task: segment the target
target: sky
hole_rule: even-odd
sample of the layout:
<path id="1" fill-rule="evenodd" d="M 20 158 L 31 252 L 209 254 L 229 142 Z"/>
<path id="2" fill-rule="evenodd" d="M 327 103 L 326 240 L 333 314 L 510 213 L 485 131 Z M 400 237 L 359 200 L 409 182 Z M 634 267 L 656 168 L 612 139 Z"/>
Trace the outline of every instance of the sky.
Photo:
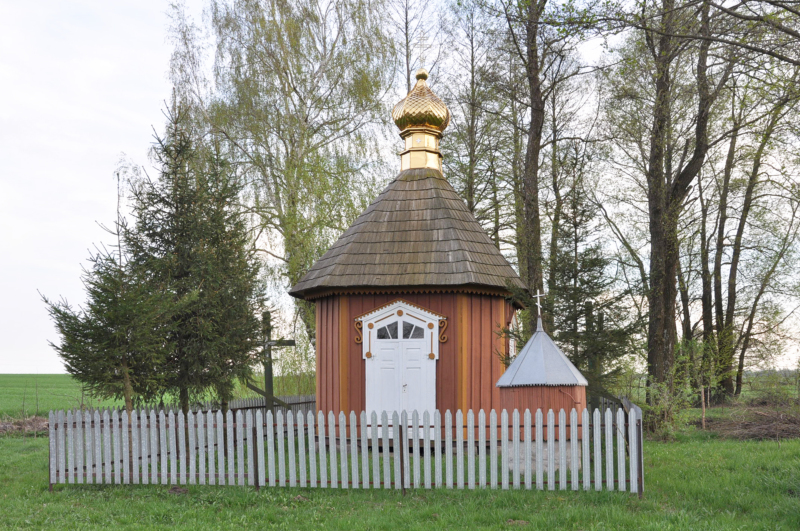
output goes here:
<path id="1" fill-rule="evenodd" d="M 167 40 L 168 4 L 162 0 L 110 1 L 0 1 L 0 223 L 0 373 L 64 373 L 63 365 L 47 341 L 57 342 L 58 337 L 39 294 L 52 299 L 66 298 L 71 304 L 84 302 L 81 269 L 94 245 L 112 240 L 97 223 L 112 224 L 115 218 L 116 196 L 115 171 L 122 157 L 147 167 L 147 154 L 153 138 L 153 127 L 162 131 L 164 101 L 170 97 L 170 84 L 167 76 L 171 47 Z"/>

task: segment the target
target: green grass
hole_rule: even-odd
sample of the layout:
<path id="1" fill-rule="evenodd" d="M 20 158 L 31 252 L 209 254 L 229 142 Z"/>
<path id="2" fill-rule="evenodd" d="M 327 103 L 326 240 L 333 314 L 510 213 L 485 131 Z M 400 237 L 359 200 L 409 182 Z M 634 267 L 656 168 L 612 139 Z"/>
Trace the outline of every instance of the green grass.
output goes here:
<path id="1" fill-rule="evenodd" d="M 10 529 L 23 528 L 83 529 L 112 527 L 117 528 L 235 529 L 252 528 L 299 529 L 576 529 L 589 530 L 620 529 L 684 530 L 753 529 L 800 529 L 800 440 L 777 442 L 737 442 L 718 439 L 707 433 L 689 430 L 672 443 L 645 442 L 646 491 L 643 500 L 625 493 L 506 491 L 410 491 L 405 498 L 399 492 L 272 488 L 255 492 L 250 488 L 189 486 L 187 494 L 171 494 L 167 486 L 57 486 L 52 494 L 47 489 L 47 438 L 0 437 L 0 526 Z"/>

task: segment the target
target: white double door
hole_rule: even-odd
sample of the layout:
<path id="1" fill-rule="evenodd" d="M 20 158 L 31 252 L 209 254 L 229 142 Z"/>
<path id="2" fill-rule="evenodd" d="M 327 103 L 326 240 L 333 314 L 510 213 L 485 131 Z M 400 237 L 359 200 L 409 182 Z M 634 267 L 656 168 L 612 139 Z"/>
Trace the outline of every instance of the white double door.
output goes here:
<path id="1" fill-rule="evenodd" d="M 430 350 L 425 339 L 379 339 L 374 346 L 373 358 L 366 360 L 366 402 L 368 419 L 375 410 L 380 421 L 382 412 L 386 411 L 390 419 L 394 411 L 401 412 L 407 410 L 410 424 L 412 412 L 416 410 L 419 414 L 419 421 L 421 426 L 423 412 L 428 410 L 432 424 L 435 405 L 436 361 L 429 356 Z"/>

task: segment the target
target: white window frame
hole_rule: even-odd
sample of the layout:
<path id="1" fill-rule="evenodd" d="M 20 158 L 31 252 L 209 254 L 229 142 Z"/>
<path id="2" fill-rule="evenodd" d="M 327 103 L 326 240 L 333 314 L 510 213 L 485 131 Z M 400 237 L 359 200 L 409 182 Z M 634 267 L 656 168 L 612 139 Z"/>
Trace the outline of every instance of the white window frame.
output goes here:
<path id="1" fill-rule="evenodd" d="M 388 321 L 393 315 L 400 321 L 409 316 L 408 322 L 421 323 L 434 361 L 439 359 L 439 336 L 440 322 L 445 321 L 446 317 L 427 310 L 405 300 L 398 299 L 389 303 L 356 318 L 355 321 L 362 323 L 362 359 L 366 360 L 371 357 L 371 351 L 377 339 L 377 331 L 383 321 Z M 402 327 L 398 325 L 398 340 L 402 340 Z"/>

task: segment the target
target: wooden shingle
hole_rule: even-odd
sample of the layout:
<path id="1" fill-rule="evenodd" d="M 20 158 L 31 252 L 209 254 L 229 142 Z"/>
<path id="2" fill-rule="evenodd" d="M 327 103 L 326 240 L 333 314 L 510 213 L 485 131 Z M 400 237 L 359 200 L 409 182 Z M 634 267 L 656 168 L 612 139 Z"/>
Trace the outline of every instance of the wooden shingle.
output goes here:
<path id="1" fill-rule="evenodd" d="M 509 285 L 525 289 L 523 282 L 480 225 L 455 191 L 438 170 L 425 168 L 403 170 L 289 292 L 293 297 L 304 298 L 320 291 L 341 288 L 372 288 L 427 286 L 482 286 L 507 290 Z"/>

